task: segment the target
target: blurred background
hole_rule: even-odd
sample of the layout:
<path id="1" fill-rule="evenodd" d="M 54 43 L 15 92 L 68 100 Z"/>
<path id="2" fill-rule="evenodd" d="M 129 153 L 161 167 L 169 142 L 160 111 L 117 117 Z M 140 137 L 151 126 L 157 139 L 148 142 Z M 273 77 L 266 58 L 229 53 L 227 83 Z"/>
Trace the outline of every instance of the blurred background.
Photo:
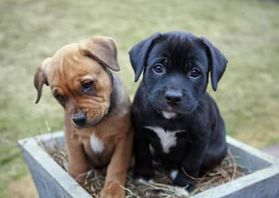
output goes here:
<path id="1" fill-rule="evenodd" d="M 63 110 L 52 97 L 48 87 L 44 87 L 43 96 L 39 104 L 34 104 L 36 94 L 33 84 L 33 76 L 36 68 L 44 58 L 50 56 L 59 48 L 68 43 L 75 42 L 93 35 L 107 35 L 115 38 L 118 45 L 118 56 L 121 67 L 120 75 L 127 86 L 132 96 L 137 86 L 133 81 L 133 76 L 128 57 L 127 52 L 132 45 L 153 33 L 159 31 L 183 30 L 192 32 L 197 35 L 204 36 L 214 43 L 228 58 L 229 64 L 226 72 L 219 84 L 218 92 L 213 92 L 209 85 L 208 90 L 217 101 L 221 112 L 225 120 L 228 134 L 256 147 L 261 148 L 279 144 L 279 1 L 263 0 L 236 0 L 232 1 L 218 0 L 197 0 L 193 1 L 179 0 L 137 0 L 133 1 L 125 0 L 102 1 L 92 0 L 75 1 L 71 0 L 0 0 L 0 197 L 37 197 L 28 172 L 17 144 L 17 140 L 22 138 L 63 129 Z"/>

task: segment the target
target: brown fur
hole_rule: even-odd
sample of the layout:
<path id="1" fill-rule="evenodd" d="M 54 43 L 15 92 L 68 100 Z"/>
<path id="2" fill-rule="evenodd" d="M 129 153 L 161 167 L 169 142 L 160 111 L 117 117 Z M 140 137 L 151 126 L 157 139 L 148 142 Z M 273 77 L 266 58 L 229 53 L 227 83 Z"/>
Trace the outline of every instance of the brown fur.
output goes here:
<path id="1" fill-rule="evenodd" d="M 35 75 L 34 83 L 38 93 L 36 104 L 40 99 L 43 85 L 49 85 L 54 95 L 58 94 L 63 96 L 64 100 L 58 102 L 63 106 L 65 114 L 65 139 L 69 157 L 69 169 L 70 173 L 78 182 L 82 184 L 85 178 L 85 173 L 92 167 L 102 167 L 107 166 L 107 173 L 105 183 L 100 197 L 125 197 L 124 189 L 120 187 L 125 186 L 126 176 L 131 157 L 133 133 L 130 121 L 130 102 L 122 84 L 118 77 L 108 69 L 118 71 L 119 67 L 117 61 L 116 49 L 114 41 L 110 38 L 106 37 L 93 37 L 93 38 L 81 41 L 80 43 L 74 43 L 63 47 L 56 52 L 53 57 L 48 58 L 39 66 Z M 72 117 L 78 111 L 82 111 L 86 113 L 87 119 L 87 127 L 79 128 L 72 123 Z M 93 133 L 104 145 L 104 150 L 100 153 L 95 153 L 90 146 L 90 137 Z M 88 80 L 93 82 L 94 86 L 94 91 L 88 95 L 81 92 L 81 84 Z"/>

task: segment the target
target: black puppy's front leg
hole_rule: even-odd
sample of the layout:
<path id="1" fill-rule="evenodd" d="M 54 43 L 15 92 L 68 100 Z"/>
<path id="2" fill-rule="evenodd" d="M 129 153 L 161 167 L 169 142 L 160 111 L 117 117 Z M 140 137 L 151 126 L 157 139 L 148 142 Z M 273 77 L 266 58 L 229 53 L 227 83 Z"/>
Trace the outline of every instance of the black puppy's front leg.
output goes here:
<path id="1" fill-rule="evenodd" d="M 194 190 L 195 186 L 195 180 L 199 175 L 201 166 L 203 162 L 206 151 L 208 147 L 208 142 L 207 142 L 200 139 L 196 141 L 193 141 L 187 152 L 187 155 L 186 155 L 176 176 L 173 180 L 174 185 L 183 187 L 187 190 L 190 191 Z"/>
<path id="2" fill-rule="evenodd" d="M 146 181 L 150 181 L 153 178 L 154 174 L 154 170 L 152 164 L 152 157 L 151 152 L 149 148 L 149 143 L 148 139 L 144 136 L 144 129 L 139 130 L 141 131 L 136 131 L 135 135 L 134 144 L 135 159 L 134 176 L 137 179 L 142 179 Z"/>

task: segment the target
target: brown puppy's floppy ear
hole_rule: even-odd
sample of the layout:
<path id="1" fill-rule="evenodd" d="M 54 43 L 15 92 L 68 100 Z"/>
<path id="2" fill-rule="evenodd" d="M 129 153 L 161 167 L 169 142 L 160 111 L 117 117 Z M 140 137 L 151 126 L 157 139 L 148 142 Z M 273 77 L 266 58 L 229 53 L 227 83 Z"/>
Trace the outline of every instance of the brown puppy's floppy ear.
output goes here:
<path id="1" fill-rule="evenodd" d="M 44 84 L 48 85 L 48 83 L 45 71 L 47 66 L 49 65 L 52 59 L 50 58 L 46 58 L 48 59 L 45 59 L 39 67 L 38 67 L 34 77 L 34 85 L 37 91 L 37 98 L 35 102 L 37 104 L 40 100 L 42 93 L 42 89 Z"/>
<path id="2" fill-rule="evenodd" d="M 115 41 L 110 37 L 101 36 L 98 36 L 83 40 L 79 43 L 79 45 L 81 54 L 92 58 L 97 61 L 104 66 L 109 68 L 114 71 L 119 71 L 120 69 L 117 59 L 117 51 Z"/>
<path id="3" fill-rule="evenodd" d="M 130 61 L 134 71 L 135 75 L 135 82 L 138 80 L 146 65 L 147 59 L 148 59 L 148 55 L 152 48 L 155 43 L 161 38 L 162 34 L 160 33 L 155 33 L 149 37 L 148 38 L 141 41 L 132 47 L 129 52 Z"/>
<path id="4" fill-rule="evenodd" d="M 225 56 L 210 42 L 206 39 L 205 38 L 201 38 L 203 44 L 206 46 L 207 50 L 207 54 L 209 61 L 209 68 L 211 75 L 211 84 L 214 91 L 216 91 L 218 82 L 221 78 L 226 69 L 227 64 L 228 62 Z"/>

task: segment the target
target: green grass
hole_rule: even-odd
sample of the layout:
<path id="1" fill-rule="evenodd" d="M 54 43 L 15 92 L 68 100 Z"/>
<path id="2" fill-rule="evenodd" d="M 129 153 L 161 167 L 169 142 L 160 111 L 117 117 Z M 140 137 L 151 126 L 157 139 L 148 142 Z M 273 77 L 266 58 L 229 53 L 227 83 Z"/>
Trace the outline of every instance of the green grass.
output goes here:
<path id="1" fill-rule="evenodd" d="M 17 139 L 63 128 L 63 113 L 61 108 L 50 95 L 49 89 L 45 88 L 42 100 L 39 105 L 34 104 L 36 94 L 32 84 L 35 67 L 46 57 L 52 55 L 55 50 L 68 43 L 75 42 L 92 35 L 100 34 L 114 37 L 118 41 L 119 61 L 122 67 L 120 74 L 132 95 L 135 91 L 137 84 L 133 83 L 133 76 L 128 57 L 127 52 L 132 45 L 156 31 L 186 30 L 205 36 L 220 48 L 229 59 L 229 66 L 219 85 L 219 89 L 215 94 L 209 89 L 218 102 L 229 133 L 242 140 L 258 147 L 279 143 L 279 80 L 279 4 L 275 1 L 238 0 L 232 1 L 218 0 L 206 1 L 202 0 L 190 1 L 177 0 L 169 1 L 156 0 L 152 1 L 143 0 L 131 1 L 96 1 L 90 0 L 76 1 L 72 0 L 48 1 L 22 0 L 1 0 L 0 5 L 0 130 L 0 197 L 5 196 L 5 190 L 9 183 L 27 174 L 27 170 L 16 144 Z"/>

